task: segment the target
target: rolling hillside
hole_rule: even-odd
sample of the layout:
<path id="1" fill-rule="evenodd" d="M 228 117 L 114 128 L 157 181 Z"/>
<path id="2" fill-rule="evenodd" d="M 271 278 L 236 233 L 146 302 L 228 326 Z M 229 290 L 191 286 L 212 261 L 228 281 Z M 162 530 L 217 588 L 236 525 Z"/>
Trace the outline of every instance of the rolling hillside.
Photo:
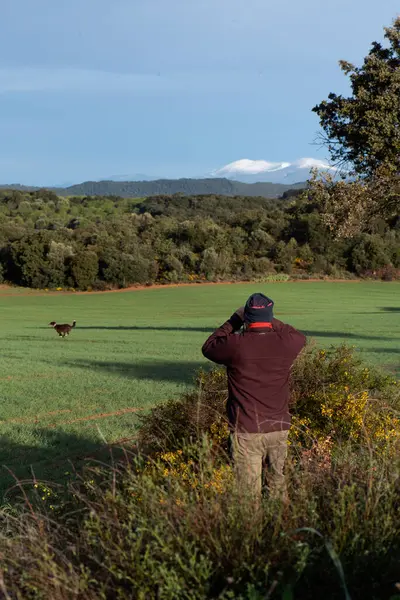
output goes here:
<path id="1" fill-rule="evenodd" d="M 206 179 L 180 179 L 174 180 L 164 179 L 153 181 L 128 182 L 110 181 L 90 181 L 63 188 L 47 188 L 62 196 L 97 196 L 144 197 L 159 195 L 171 195 L 181 193 L 187 195 L 199 195 L 210 194 L 232 196 L 254 196 L 271 198 L 278 197 L 289 190 L 300 189 L 306 186 L 305 182 L 290 185 L 265 182 L 254 183 L 250 184 L 221 178 L 210 178 Z M 39 188 L 11 184 L 0 186 L 0 189 L 34 190 Z"/>

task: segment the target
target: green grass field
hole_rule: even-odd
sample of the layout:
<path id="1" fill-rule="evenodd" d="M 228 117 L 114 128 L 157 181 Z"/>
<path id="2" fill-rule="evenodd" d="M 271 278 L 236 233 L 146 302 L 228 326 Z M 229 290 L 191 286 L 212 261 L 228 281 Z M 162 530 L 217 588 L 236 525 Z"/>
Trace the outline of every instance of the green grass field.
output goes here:
<path id="1" fill-rule="evenodd" d="M 1 352 L 0 383 L 1 399 L 0 432 L 1 464 L 10 467 L 19 477 L 29 476 L 29 465 L 39 477 L 51 477 L 61 469 L 65 471 L 67 458 L 91 454 L 105 443 L 133 437 L 137 423 L 136 409 L 145 409 L 181 392 L 192 381 L 195 370 L 206 363 L 199 349 L 210 331 L 224 321 L 253 291 L 262 291 L 275 299 L 275 315 L 304 331 L 325 347 L 345 341 L 359 349 L 366 361 L 379 365 L 400 376 L 400 285 L 395 283 L 298 283 L 282 284 L 197 286 L 144 290 L 120 293 L 86 294 L 37 293 L 6 289 L 0 290 L 1 329 Z M 77 319 L 77 328 L 63 341 L 47 324 L 51 321 L 68 322 Z"/>

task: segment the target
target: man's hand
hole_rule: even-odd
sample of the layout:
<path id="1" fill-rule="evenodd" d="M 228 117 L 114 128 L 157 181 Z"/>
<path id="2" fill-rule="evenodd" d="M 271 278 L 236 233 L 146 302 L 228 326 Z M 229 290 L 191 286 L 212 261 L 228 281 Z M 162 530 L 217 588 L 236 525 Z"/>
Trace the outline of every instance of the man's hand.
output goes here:
<path id="1" fill-rule="evenodd" d="M 235 315 L 236 313 L 243 322 L 244 320 L 244 313 L 245 307 L 243 306 L 239 308 L 235 311 Z"/>

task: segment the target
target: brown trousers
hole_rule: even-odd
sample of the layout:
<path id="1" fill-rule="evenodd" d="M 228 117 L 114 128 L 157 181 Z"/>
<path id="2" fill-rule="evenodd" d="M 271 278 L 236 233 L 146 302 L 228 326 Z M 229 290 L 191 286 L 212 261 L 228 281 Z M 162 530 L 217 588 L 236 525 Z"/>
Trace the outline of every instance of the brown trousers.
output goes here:
<path id="1" fill-rule="evenodd" d="M 286 486 L 284 474 L 284 466 L 287 455 L 288 439 L 288 431 L 277 431 L 269 433 L 235 433 L 231 435 L 231 443 L 234 466 L 240 489 L 246 490 L 260 499 L 262 492 L 263 467 L 268 467 L 267 478 L 267 483 L 270 496 L 286 499 Z"/>

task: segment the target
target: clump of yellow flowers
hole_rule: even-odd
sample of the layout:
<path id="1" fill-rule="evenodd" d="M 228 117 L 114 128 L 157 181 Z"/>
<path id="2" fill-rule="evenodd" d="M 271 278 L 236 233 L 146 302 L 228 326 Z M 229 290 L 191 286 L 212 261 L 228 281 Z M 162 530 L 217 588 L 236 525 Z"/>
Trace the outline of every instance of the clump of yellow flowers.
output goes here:
<path id="1" fill-rule="evenodd" d="M 338 348 L 329 357 L 324 349 L 314 353 L 314 368 L 320 379 L 303 392 L 299 406 L 294 406 L 294 414 L 290 436 L 291 443 L 298 442 L 307 447 L 328 438 L 338 441 L 349 440 L 359 441 L 366 440 L 378 453 L 391 454 L 398 450 L 400 443 L 400 420 L 379 389 L 395 389 L 399 383 L 387 376 L 381 376 L 375 381 L 371 381 L 375 376 L 368 367 L 362 368 L 348 348 Z M 373 387 L 379 388 L 375 395 Z"/>
<path id="2" fill-rule="evenodd" d="M 155 457 L 148 461 L 146 471 L 162 483 L 176 485 L 187 490 L 191 489 L 196 492 L 203 492 L 208 491 L 213 494 L 223 494 L 229 485 L 233 480 L 233 473 L 231 465 L 227 461 L 213 460 L 202 461 L 197 457 L 191 457 L 189 452 L 179 450 L 162 453 L 158 453 Z M 165 503 L 165 499 L 162 497 L 159 502 Z M 183 502 L 178 498 L 179 502 Z"/>

